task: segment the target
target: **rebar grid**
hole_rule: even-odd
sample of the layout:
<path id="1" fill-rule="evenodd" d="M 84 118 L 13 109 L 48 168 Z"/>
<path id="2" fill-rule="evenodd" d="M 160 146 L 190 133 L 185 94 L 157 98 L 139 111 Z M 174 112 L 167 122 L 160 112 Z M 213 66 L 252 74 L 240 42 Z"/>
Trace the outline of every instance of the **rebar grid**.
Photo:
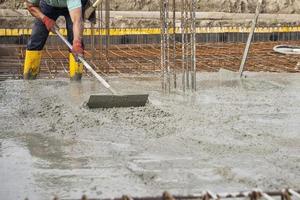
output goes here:
<path id="1" fill-rule="evenodd" d="M 86 50 L 86 57 L 96 69 L 98 73 L 106 74 L 113 73 L 120 75 L 127 73 L 133 73 L 137 74 L 148 73 L 157 73 L 162 72 L 161 46 L 159 44 L 160 36 L 156 34 L 117 35 L 112 35 L 108 36 L 111 45 L 106 49 L 107 37 L 99 33 L 105 33 L 105 19 L 102 11 L 103 2 L 99 7 L 97 22 L 92 32 L 98 32 L 98 35 L 93 35 L 85 36 Z M 247 33 L 243 32 L 227 32 L 230 27 L 219 27 L 217 33 L 209 31 L 217 29 L 212 27 L 201 27 L 201 30 L 207 30 L 207 33 L 199 33 L 195 34 L 196 43 L 195 60 L 195 64 L 197 71 L 204 71 L 213 72 L 223 68 L 234 71 L 238 71 L 243 51 L 247 37 Z M 299 72 L 299 58 L 295 55 L 283 55 L 273 52 L 273 47 L 281 44 L 300 45 L 300 32 L 280 32 L 281 26 L 271 28 L 279 31 L 264 33 L 256 32 L 253 37 L 253 41 L 245 67 L 246 71 L 292 72 Z M 165 81 L 176 88 L 178 77 L 182 77 L 182 85 L 185 85 L 187 78 L 185 72 L 189 69 L 187 65 L 191 66 L 192 59 L 187 59 L 188 55 L 191 55 L 191 49 L 187 50 L 190 43 L 186 42 L 187 46 L 181 42 L 189 39 L 187 36 L 190 32 L 188 23 L 182 23 L 184 16 L 190 17 L 179 13 L 174 17 L 174 5 L 171 3 L 173 14 L 169 24 L 169 32 L 164 32 L 169 35 L 169 40 L 168 57 L 168 63 L 170 71 Z M 23 63 L 25 52 L 25 45 L 29 37 L 24 31 L 24 27 L 17 31 L 19 35 L 16 36 L 0 37 L 1 43 L 0 47 L 16 53 L 12 55 L 0 55 L 0 80 L 11 79 L 22 79 Z M 41 68 L 40 78 L 68 77 L 68 51 L 55 36 L 50 36 L 44 50 Z M 266 29 L 270 29 L 270 27 L 260 27 L 261 30 Z M 128 29 L 119 29 L 120 33 Z M 177 25 L 176 30 L 173 27 Z M 239 30 L 245 30 L 245 27 Z M 176 74 L 180 74 L 177 78 Z"/>
<path id="2" fill-rule="evenodd" d="M 137 44 L 135 45 L 111 45 L 108 54 L 110 59 L 106 60 L 106 53 L 97 47 L 93 50 L 88 49 L 85 54 L 86 57 L 95 68 L 98 73 L 106 73 L 109 68 L 109 73 L 121 76 L 129 73 L 134 74 L 154 73 L 156 74 L 161 72 L 160 63 L 161 48 L 159 44 Z M 202 72 L 217 72 L 221 68 L 238 72 L 243 53 L 245 43 L 219 43 L 198 43 L 196 46 L 196 63 L 197 71 Z M 273 51 L 273 47 L 283 43 L 278 41 L 276 42 L 254 42 L 251 46 L 245 70 L 257 72 L 263 71 L 268 72 L 276 72 L 280 73 L 285 72 L 295 73 L 300 71 L 297 65 L 299 61 L 299 56 L 295 55 L 287 55 L 279 54 Z M 59 43 L 46 46 L 43 52 L 39 78 L 43 78 L 68 77 L 68 57 L 69 51 Z M 18 79 L 22 78 L 23 66 L 23 62 L 25 55 L 25 47 L 18 45 L 8 45 L 5 47 L 17 53 L 13 55 L 0 56 L 0 80 L 11 79 Z M 182 55 L 182 47 L 181 43 L 176 43 L 176 62 L 173 70 L 178 72 L 182 70 L 182 61 L 179 56 Z M 300 40 L 286 41 L 283 44 L 300 45 Z M 169 53 L 174 53 L 172 48 Z"/>

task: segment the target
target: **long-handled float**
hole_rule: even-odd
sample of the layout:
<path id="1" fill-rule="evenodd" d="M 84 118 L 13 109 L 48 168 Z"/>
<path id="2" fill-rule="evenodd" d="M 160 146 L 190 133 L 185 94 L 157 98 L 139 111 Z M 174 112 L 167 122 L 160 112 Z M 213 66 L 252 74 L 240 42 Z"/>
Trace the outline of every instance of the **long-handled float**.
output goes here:
<path id="1" fill-rule="evenodd" d="M 88 71 L 92 73 L 97 80 L 101 82 L 103 86 L 109 90 L 112 94 L 110 95 L 103 94 L 103 95 L 97 94 L 99 95 L 91 95 L 88 101 L 87 106 L 90 108 L 103 108 L 124 107 L 140 107 L 145 106 L 148 100 L 148 94 L 135 94 L 125 95 L 119 94 L 109 85 L 107 81 L 100 76 L 97 72 L 95 72 L 88 62 L 82 57 L 78 55 L 78 60 L 83 64 Z M 64 36 L 60 33 L 58 29 L 55 30 L 56 33 L 63 42 L 67 45 L 70 50 L 72 50 L 72 46 Z"/>

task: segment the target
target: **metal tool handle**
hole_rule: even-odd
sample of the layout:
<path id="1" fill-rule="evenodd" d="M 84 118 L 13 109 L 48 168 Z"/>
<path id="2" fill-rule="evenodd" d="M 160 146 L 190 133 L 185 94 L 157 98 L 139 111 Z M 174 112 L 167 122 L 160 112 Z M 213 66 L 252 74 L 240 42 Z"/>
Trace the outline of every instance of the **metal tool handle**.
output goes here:
<path id="1" fill-rule="evenodd" d="M 247 39 L 246 47 L 245 47 L 242 59 L 240 66 L 239 73 L 241 78 L 243 75 L 244 69 L 248 56 L 251 44 L 254 34 L 256 26 L 259 16 L 259 15 L 261 11 L 262 0 L 258 0 L 256 10 L 254 17 L 253 21 L 252 19 L 252 24 L 250 32 L 248 36 L 248 41 Z"/>
<path id="2" fill-rule="evenodd" d="M 117 93 L 107 82 L 107 81 L 100 76 L 97 72 L 95 72 L 88 62 L 82 57 L 80 56 L 78 56 L 79 61 L 85 66 L 87 70 L 91 72 L 95 77 L 95 78 L 103 84 L 103 86 L 110 90 L 112 94 L 116 95 Z M 72 50 L 72 46 L 66 38 L 60 33 L 58 29 L 56 29 L 55 32 L 68 47 L 71 51 Z"/>
<path id="3" fill-rule="evenodd" d="M 98 0 L 95 2 L 94 3 L 92 6 L 92 7 L 96 8 L 100 3 L 102 0 Z"/>

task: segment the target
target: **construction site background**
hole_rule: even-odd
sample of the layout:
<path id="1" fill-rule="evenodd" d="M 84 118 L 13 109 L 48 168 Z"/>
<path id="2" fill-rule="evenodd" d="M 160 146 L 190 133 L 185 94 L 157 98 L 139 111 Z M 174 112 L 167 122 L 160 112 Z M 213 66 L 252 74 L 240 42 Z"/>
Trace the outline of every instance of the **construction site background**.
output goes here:
<path id="1" fill-rule="evenodd" d="M 244 13 L 255 12 L 256 2 L 255 0 L 198 0 L 197 7 L 198 11 L 216 12 L 227 12 Z M 159 11 L 159 0 L 111 0 L 111 9 L 117 11 Z M 268 0 L 263 3 L 262 9 L 262 13 L 283 13 L 288 14 L 299 13 L 300 9 L 300 2 L 291 0 Z M 10 9 L 19 8 L 24 8 L 23 0 L 0 0 L 0 8 Z"/>

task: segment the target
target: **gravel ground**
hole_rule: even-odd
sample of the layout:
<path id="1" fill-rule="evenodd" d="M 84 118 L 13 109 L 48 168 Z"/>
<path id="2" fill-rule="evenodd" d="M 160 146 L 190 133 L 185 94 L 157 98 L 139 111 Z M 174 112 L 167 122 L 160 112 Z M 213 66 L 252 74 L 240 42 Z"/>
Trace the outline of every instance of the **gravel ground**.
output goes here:
<path id="1" fill-rule="evenodd" d="M 167 190 L 174 194 L 195 194 L 207 189 L 217 192 L 238 191 L 258 187 L 262 189 L 273 190 L 288 187 L 299 189 L 300 179 L 300 136 L 299 132 L 300 106 L 300 83 L 299 74 L 247 73 L 248 77 L 242 80 L 227 72 L 218 73 L 203 73 L 198 76 L 198 90 L 196 94 L 176 92 L 169 95 L 161 94 L 159 80 L 151 77 L 110 78 L 110 83 L 124 93 L 143 93 L 148 92 L 150 96 L 148 106 L 140 108 L 98 109 L 90 110 L 84 105 L 90 94 L 107 92 L 95 80 L 85 79 L 80 83 L 73 83 L 66 79 L 28 81 L 5 81 L 0 83 L 0 196 L 10 199 L 48 199 L 56 195 L 62 198 L 78 198 L 84 193 L 91 197 L 117 197 L 127 193 L 133 196 L 158 195 Z"/>

